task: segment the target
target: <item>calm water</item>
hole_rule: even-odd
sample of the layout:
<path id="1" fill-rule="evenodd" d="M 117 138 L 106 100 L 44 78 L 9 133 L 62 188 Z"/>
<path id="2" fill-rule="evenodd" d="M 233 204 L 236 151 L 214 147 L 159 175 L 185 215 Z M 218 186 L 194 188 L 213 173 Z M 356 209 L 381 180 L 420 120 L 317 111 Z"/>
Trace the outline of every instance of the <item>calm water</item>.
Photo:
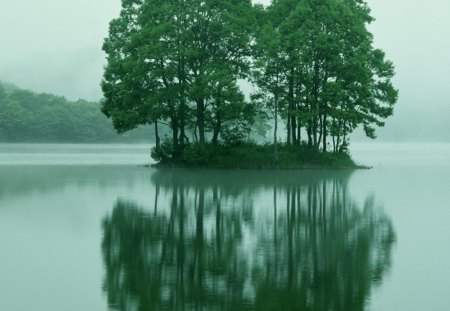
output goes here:
<path id="1" fill-rule="evenodd" d="M 201 171 L 179 170 L 160 171 L 140 166 L 148 162 L 149 146 L 97 145 L 3 145 L 0 150 L 0 310 L 14 311 L 31 310 L 298 310 L 450 310 L 450 201 L 448 197 L 450 186 L 450 145 L 355 145 L 352 153 L 358 162 L 375 166 L 372 170 L 348 171 Z"/>

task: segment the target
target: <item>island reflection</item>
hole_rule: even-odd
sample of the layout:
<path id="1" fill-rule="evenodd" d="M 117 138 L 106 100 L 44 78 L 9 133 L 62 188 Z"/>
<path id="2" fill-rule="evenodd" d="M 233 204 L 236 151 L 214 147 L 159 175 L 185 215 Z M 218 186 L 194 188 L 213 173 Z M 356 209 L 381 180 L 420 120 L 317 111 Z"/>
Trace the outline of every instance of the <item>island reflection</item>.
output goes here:
<path id="1" fill-rule="evenodd" d="M 196 172 L 176 171 L 156 172 L 152 179 L 155 189 L 148 205 L 142 206 L 130 201 L 119 200 L 115 205 L 112 214 L 104 219 L 102 248 L 105 268 L 105 290 L 110 310 L 364 310 L 374 287 L 380 283 L 391 265 L 391 251 L 395 236 L 391 221 L 376 207 L 373 198 L 368 198 L 362 207 L 352 201 L 347 188 L 350 172 L 278 172 Z"/>

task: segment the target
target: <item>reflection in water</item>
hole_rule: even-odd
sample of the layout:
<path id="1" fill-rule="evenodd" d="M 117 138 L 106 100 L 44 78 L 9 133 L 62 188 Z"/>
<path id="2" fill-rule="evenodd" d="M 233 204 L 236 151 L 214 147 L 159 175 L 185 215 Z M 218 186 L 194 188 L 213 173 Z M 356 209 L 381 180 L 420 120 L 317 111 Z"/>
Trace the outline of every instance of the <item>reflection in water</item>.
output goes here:
<path id="1" fill-rule="evenodd" d="M 346 185 L 348 177 L 343 171 L 327 178 L 318 173 L 311 173 L 302 179 L 292 173 L 278 173 L 275 177 L 268 173 L 222 173 L 219 179 L 200 173 L 185 172 L 178 174 L 174 172 L 156 173 L 153 177 L 155 194 L 150 207 L 142 207 L 132 202 L 118 200 L 111 215 L 103 221 L 104 237 L 102 247 L 106 271 L 105 286 L 111 310 L 364 310 L 374 285 L 379 284 L 390 265 L 390 255 L 394 237 L 391 221 L 374 207 L 374 199 L 367 199 L 364 206 L 356 206 L 349 197 Z"/>

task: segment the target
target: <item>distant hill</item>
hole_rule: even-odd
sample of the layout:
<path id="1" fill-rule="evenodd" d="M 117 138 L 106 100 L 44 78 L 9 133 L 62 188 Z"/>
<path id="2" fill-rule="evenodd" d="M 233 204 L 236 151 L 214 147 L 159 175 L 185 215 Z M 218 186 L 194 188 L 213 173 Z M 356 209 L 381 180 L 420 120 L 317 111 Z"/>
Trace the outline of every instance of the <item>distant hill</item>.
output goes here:
<path id="1" fill-rule="evenodd" d="M 43 142 L 80 143 L 108 143 L 119 142 L 123 143 L 144 142 L 151 142 L 154 138 L 152 127 L 142 127 L 121 135 L 117 134 L 110 121 L 100 110 L 100 103 L 83 100 L 69 101 L 64 97 L 51 94 L 37 93 L 22 89 L 12 84 L 0 82 L 0 142 L 20 142 L 39 143 Z"/>

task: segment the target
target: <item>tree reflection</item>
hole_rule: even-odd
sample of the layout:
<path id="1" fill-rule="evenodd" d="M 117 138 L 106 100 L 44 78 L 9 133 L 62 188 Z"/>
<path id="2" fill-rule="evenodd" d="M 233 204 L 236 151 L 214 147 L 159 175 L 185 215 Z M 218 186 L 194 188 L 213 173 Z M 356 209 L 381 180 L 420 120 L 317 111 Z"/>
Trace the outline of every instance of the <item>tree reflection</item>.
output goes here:
<path id="1" fill-rule="evenodd" d="M 296 178 L 290 173 L 278 174 L 276 178 L 265 173 L 253 173 L 260 177 L 251 182 L 242 176 L 230 175 L 217 180 L 204 174 L 184 172 L 178 175 L 156 174 L 153 179 L 156 195 L 150 200 L 151 206 L 145 207 L 126 201 L 117 201 L 112 214 L 103 221 L 104 235 L 102 246 L 106 272 L 104 289 L 107 294 L 110 308 L 114 310 L 363 310 L 374 286 L 379 284 L 390 266 L 391 250 L 394 239 L 394 232 L 390 220 L 376 208 L 373 199 L 367 199 L 363 206 L 357 206 L 349 197 L 347 186 L 348 175 L 342 173 L 326 178 L 313 173 L 305 178 Z"/>

